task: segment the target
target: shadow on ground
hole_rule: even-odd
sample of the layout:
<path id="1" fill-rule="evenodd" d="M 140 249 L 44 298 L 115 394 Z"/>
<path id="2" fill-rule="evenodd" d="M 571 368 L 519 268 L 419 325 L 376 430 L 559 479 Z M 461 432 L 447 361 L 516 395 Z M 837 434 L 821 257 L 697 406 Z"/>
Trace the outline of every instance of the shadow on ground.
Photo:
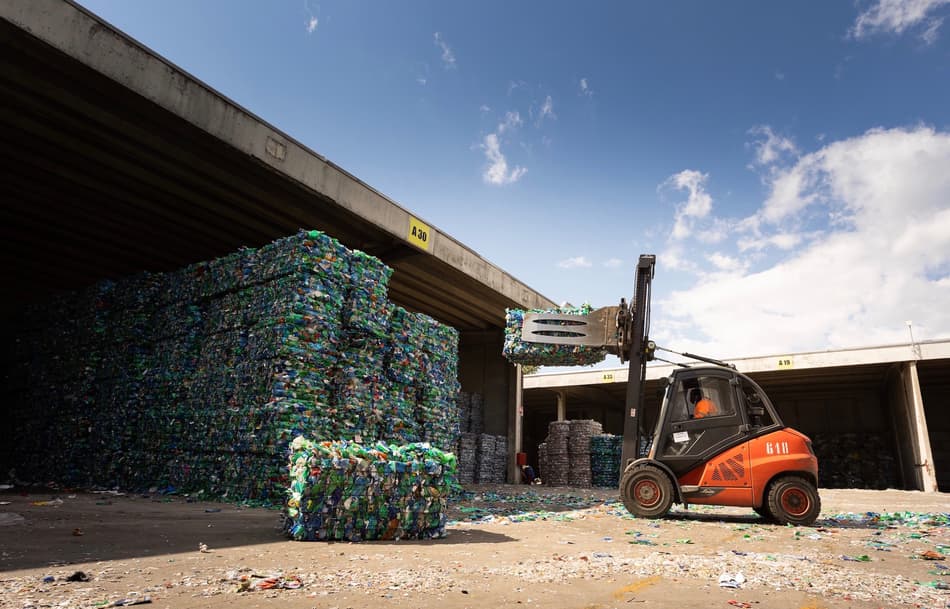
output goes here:
<path id="1" fill-rule="evenodd" d="M 182 497 L 100 494 L 18 490 L 0 492 L 0 572 L 23 569 L 197 552 L 204 546 L 211 553 L 218 549 L 265 544 L 301 544 L 287 539 L 282 530 L 282 510 L 214 502 L 190 501 Z M 497 543 L 513 541 L 510 536 L 479 530 L 450 530 L 446 538 L 431 540 L 372 541 L 365 544 L 438 545 Z"/>

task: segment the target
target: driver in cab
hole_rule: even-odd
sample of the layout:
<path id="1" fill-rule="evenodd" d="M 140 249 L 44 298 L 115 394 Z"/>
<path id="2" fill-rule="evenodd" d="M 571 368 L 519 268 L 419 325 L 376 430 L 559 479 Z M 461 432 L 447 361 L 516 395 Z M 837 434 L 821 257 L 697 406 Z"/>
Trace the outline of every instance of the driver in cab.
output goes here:
<path id="1" fill-rule="evenodd" d="M 691 388 L 688 395 L 689 403 L 693 406 L 692 410 L 693 414 L 691 418 L 698 419 L 721 414 L 719 407 L 710 399 L 704 396 L 699 388 Z"/>

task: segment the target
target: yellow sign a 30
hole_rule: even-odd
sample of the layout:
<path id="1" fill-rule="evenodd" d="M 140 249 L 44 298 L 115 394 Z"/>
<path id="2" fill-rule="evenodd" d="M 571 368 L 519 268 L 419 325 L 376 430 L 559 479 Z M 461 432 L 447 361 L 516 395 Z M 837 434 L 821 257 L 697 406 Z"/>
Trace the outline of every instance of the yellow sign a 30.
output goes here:
<path id="1" fill-rule="evenodd" d="M 429 226 L 410 215 L 407 239 L 411 244 L 423 250 L 428 251 L 432 233 Z"/>

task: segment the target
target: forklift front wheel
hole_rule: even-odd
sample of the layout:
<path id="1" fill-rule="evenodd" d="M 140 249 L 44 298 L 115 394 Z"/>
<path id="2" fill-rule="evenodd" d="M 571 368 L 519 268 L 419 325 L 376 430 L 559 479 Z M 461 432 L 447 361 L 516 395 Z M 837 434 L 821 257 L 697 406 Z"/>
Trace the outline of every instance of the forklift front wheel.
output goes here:
<path id="1" fill-rule="evenodd" d="M 660 518 L 668 512 L 673 502 L 673 490 L 671 482 L 664 472 L 654 466 L 644 465 L 627 471 L 623 475 L 620 486 L 622 500 L 625 506 L 630 513 L 638 517 L 651 518 Z"/>
<path id="2" fill-rule="evenodd" d="M 820 500 L 817 490 L 811 483 L 799 476 L 785 476 L 776 480 L 770 485 L 767 498 L 768 510 L 778 524 L 809 525 L 815 521 L 820 512 L 821 507 Z"/>
<path id="3" fill-rule="evenodd" d="M 756 513 L 764 520 L 768 522 L 775 522 L 775 519 L 769 511 L 767 501 L 762 504 L 762 506 L 757 508 L 753 508 Z"/>

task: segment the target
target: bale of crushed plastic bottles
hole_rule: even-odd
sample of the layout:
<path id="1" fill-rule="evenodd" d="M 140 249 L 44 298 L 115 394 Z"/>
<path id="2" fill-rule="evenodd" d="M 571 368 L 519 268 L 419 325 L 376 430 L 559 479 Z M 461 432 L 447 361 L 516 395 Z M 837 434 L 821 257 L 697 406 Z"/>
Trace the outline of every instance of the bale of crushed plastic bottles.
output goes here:
<path id="1" fill-rule="evenodd" d="M 424 444 L 414 443 L 400 446 L 378 443 L 367 445 L 345 442 L 315 442 L 299 436 L 292 441 L 289 468 L 289 483 L 284 530 L 292 539 L 305 541 L 338 540 L 354 541 L 440 538 L 445 536 L 446 498 L 457 488 L 455 455 Z"/>
<path id="2" fill-rule="evenodd" d="M 623 443 L 623 436 L 607 434 L 595 435 L 590 438 L 590 455 L 591 479 L 593 487 L 612 488 L 618 488 L 621 458 Z"/>
<path id="3" fill-rule="evenodd" d="M 603 347 L 595 347 L 580 345 L 565 345 L 529 342 L 523 340 L 522 333 L 525 313 L 550 313 L 582 316 L 590 313 L 592 309 L 588 303 L 579 307 L 568 306 L 550 309 L 535 309 L 531 310 L 507 309 L 503 354 L 512 364 L 533 365 L 590 365 L 603 361 L 608 353 Z M 553 332 L 557 333 L 557 325 L 551 325 Z"/>

